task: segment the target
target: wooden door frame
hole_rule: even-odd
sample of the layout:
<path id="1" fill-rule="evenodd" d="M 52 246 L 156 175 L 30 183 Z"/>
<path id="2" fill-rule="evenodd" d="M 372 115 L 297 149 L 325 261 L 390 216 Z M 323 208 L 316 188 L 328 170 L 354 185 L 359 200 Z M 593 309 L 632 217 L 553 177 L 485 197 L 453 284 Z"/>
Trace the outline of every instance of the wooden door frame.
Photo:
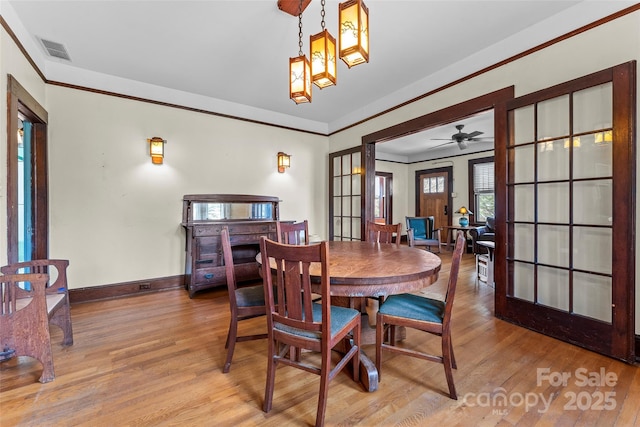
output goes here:
<path id="1" fill-rule="evenodd" d="M 32 172 L 33 222 L 34 232 L 33 259 L 48 258 L 48 204 L 47 133 L 48 113 L 26 90 L 12 75 L 8 75 L 7 84 L 8 121 L 7 126 L 7 256 L 7 263 L 13 263 L 18 261 L 18 232 L 17 228 L 18 214 L 18 142 L 17 138 L 18 112 L 33 123 Z"/>
<path id="2" fill-rule="evenodd" d="M 385 178 L 385 189 L 387 200 L 386 206 L 389 207 L 385 211 L 386 221 L 389 225 L 393 223 L 393 190 L 392 186 L 393 178 L 393 174 L 389 172 L 376 171 L 374 176 L 381 176 Z"/>
<path id="3" fill-rule="evenodd" d="M 415 184 L 414 188 L 415 198 L 415 216 L 420 216 L 420 208 L 421 190 L 420 175 L 434 173 L 447 173 L 448 178 L 447 183 L 448 192 L 447 197 L 448 212 L 447 217 L 447 224 L 449 227 L 452 223 L 452 215 L 451 208 L 453 201 L 451 196 L 453 185 L 453 166 L 446 166 L 437 168 L 423 169 L 415 171 Z"/>
<path id="4" fill-rule="evenodd" d="M 411 135 L 435 127 L 449 124 L 475 114 L 492 109 L 495 109 L 494 120 L 495 145 L 506 144 L 506 135 L 504 131 L 506 124 L 503 112 L 507 101 L 514 98 L 515 90 L 513 85 L 498 90 L 407 121 L 361 137 L 365 169 L 365 182 L 363 186 L 363 209 L 364 213 L 363 224 L 373 219 L 373 214 L 375 166 L 375 143 L 383 142 L 401 137 Z"/>

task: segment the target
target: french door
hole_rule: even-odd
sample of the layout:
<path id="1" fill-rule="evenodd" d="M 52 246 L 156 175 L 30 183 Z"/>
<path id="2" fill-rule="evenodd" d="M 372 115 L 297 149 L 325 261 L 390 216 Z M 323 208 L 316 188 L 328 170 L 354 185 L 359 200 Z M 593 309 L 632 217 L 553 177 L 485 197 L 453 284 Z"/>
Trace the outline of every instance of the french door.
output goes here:
<path id="1" fill-rule="evenodd" d="M 353 148 L 330 154 L 329 159 L 330 188 L 329 193 L 329 240 L 360 240 L 363 235 L 364 199 L 363 195 L 365 166 L 362 160 L 362 147 L 358 146 Z"/>
<path id="2" fill-rule="evenodd" d="M 609 356 L 629 361 L 634 361 L 635 253 L 635 62 L 628 63 L 508 101 L 506 105 L 507 145 L 496 148 L 496 172 L 498 199 L 507 202 L 498 206 L 497 216 L 506 219 L 499 222 L 496 252 L 496 315 L 504 319 Z"/>

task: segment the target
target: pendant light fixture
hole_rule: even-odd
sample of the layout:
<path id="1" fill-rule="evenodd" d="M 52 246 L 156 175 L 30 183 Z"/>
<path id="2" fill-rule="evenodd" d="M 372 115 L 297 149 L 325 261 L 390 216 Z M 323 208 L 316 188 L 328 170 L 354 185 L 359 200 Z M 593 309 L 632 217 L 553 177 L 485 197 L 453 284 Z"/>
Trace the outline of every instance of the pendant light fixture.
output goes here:
<path id="1" fill-rule="evenodd" d="M 303 0 L 300 0 L 298 9 L 299 25 L 299 57 L 290 58 L 289 64 L 290 72 L 290 98 L 297 104 L 308 102 L 311 102 L 312 97 L 311 78 L 311 67 L 309 61 L 302 51 L 302 6 Z"/>
<path id="2" fill-rule="evenodd" d="M 360 0 L 350 0 L 339 4 L 339 57 L 346 63 L 349 68 L 362 63 L 369 62 L 369 11 L 365 4 Z"/>
<path id="3" fill-rule="evenodd" d="M 335 38 L 325 28 L 325 0 L 321 0 L 322 9 L 321 14 L 322 19 L 321 24 L 322 31 L 320 33 L 310 36 L 310 57 L 312 82 L 321 89 L 333 85 L 337 84 L 336 44 Z"/>

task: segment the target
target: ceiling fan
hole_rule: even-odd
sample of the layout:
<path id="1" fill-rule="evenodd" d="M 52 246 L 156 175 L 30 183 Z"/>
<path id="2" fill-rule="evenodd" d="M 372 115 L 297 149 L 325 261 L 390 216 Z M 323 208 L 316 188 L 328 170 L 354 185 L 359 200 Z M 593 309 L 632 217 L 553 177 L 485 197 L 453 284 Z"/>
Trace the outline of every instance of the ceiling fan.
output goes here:
<path id="1" fill-rule="evenodd" d="M 432 140 L 444 140 L 448 142 L 434 146 L 428 149 L 433 149 L 441 147 L 448 144 L 457 143 L 459 148 L 462 150 L 468 148 L 467 141 L 479 141 L 482 139 L 492 139 L 488 137 L 479 138 L 477 137 L 485 132 L 478 131 L 474 131 L 470 133 L 461 132 L 464 127 L 463 123 L 455 126 L 458 132 L 454 134 L 448 139 L 432 138 Z"/>

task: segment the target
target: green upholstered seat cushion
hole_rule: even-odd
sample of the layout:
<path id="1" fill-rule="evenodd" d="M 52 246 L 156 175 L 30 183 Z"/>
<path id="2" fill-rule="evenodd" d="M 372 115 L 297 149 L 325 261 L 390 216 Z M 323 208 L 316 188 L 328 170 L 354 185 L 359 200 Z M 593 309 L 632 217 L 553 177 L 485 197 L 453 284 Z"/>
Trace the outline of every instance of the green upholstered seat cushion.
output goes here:
<path id="1" fill-rule="evenodd" d="M 414 239 L 427 239 L 426 221 L 424 219 L 412 218 L 408 219 L 410 229 L 411 227 L 414 231 Z"/>
<path id="2" fill-rule="evenodd" d="M 400 317 L 436 323 L 442 323 L 446 304 L 442 301 L 411 294 L 390 295 L 379 308 L 380 313 Z"/>
<path id="3" fill-rule="evenodd" d="M 243 307 L 264 306 L 265 304 L 264 294 L 264 290 L 262 285 L 256 285 L 254 286 L 240 287 L 236 289 L 236 302 L 239 307 Z"/>
<path id="4" fill-rule="evenodd" d="M 336 306 L 331 306 L 331 335 L 334 335 L 357 316 L 360 316 L 360 312 L 356 310 L 348 308 Z M 319 334 L 290 327 L 276 322 L 274 325 L 275 328 L 289 333 L 311 338 L 319 338 Z M 322 308 L 321 304 L 312 303 L 313 317 L 313 322 L 322 322 Z"/>

